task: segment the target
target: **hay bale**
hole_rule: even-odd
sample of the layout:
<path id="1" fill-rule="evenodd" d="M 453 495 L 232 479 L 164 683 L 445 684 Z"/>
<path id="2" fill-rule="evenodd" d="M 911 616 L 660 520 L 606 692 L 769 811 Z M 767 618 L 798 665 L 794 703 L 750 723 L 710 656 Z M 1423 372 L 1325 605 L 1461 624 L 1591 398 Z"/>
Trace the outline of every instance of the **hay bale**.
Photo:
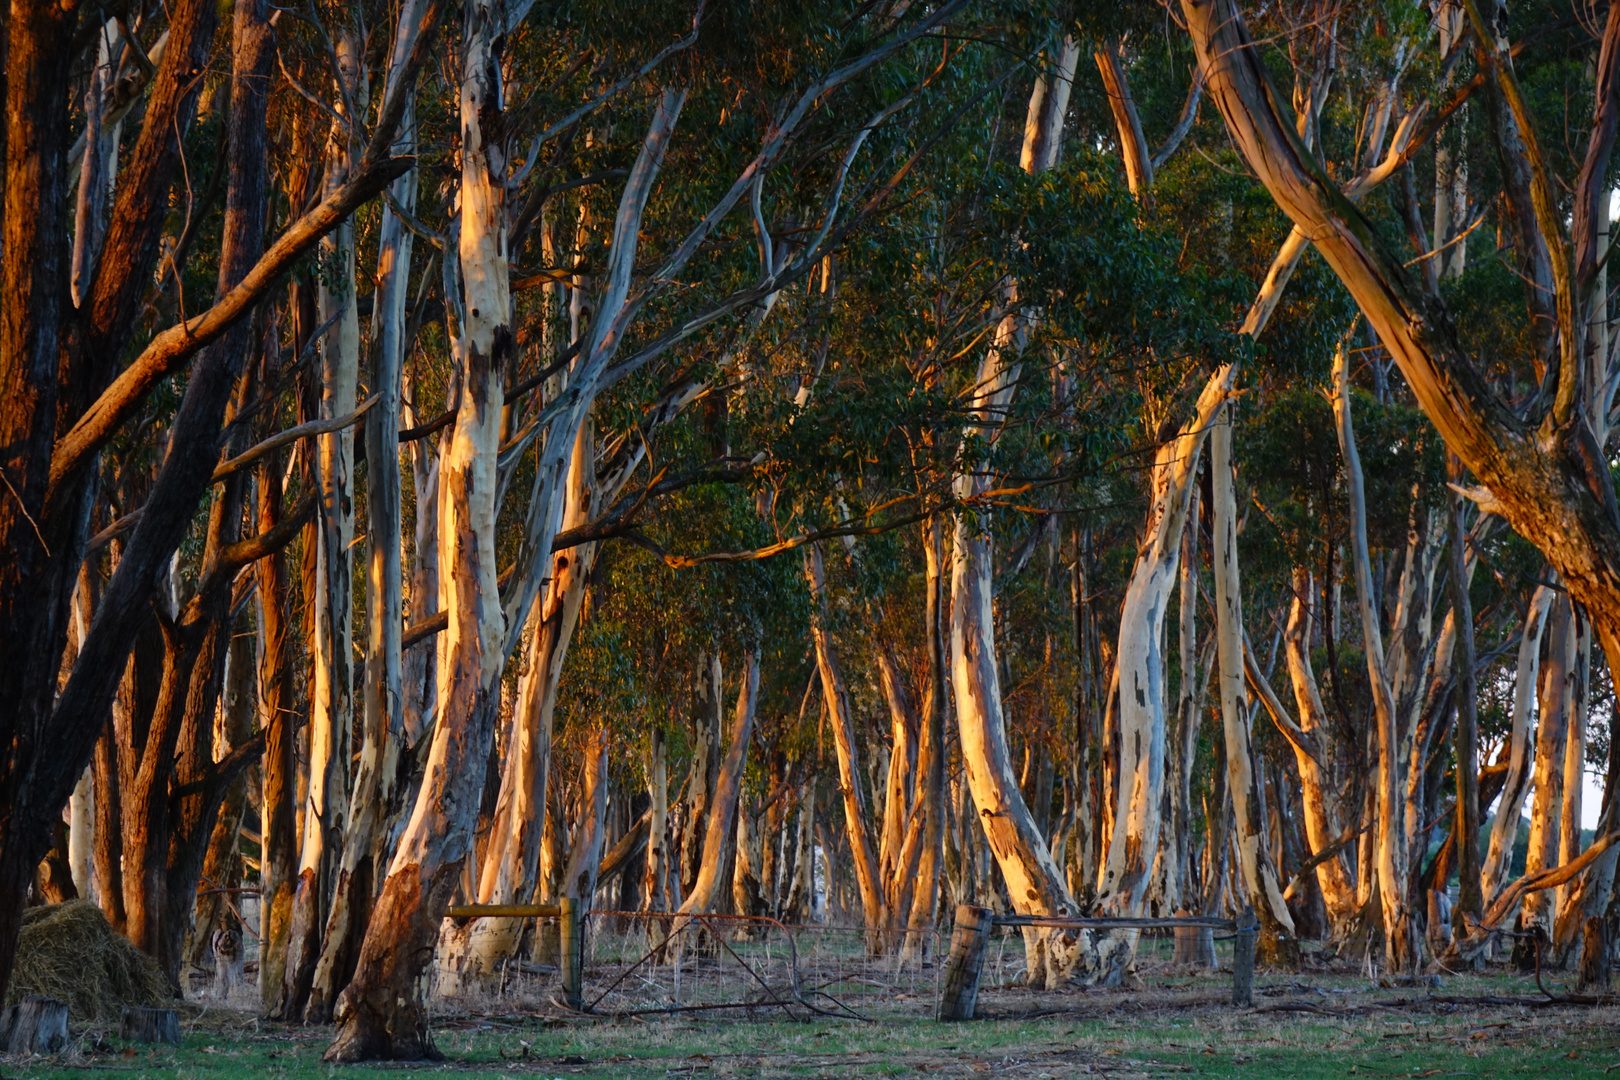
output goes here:
<path id="1" fill-rule="evenodd" d="M 67 1002 L 71 1020 L 80 1023 L 119 1023 L 125 1006 L 153 1006 L 171 1003 L 175 995 L 159 964 L 112 929 L 101 910 L 93 902 L 78 900 L 29 909 L 24 915 L 12 978 L 4 1004 L 9 1006 L 31 996 L 47 996 Z"/>

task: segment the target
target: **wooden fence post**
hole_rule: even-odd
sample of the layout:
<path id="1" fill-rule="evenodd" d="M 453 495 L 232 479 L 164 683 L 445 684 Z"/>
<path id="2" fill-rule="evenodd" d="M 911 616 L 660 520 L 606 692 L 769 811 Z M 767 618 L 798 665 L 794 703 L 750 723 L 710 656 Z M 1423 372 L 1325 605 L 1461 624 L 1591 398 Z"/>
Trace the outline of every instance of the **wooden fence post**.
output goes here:
<path id="1" fill-rule="evenodd" d="M 1252 1007 L 1252 992 L 1257 929 L 1257 922 L 1253 911 L 1246 909 L 1238 918 L 1234 941 L 1233 978 L 1232 1000 L 1235 1007 Z"/>
<path id="2" fill-rule="evenodd" d="M 559 964 L 564 1000 L 568 1007 L 577 1010 L 583 1010 L 582 977 L 583 943 L 576 899 L 564 896 L 560 901 Z"/>
<path id="3" fill-rule="evenodd" d="M 946 965 L 937 1018 L 942 1021 L 968 1020 L 973 1019 L 980 975 L 993 918 L 989 909 L 961 903 L 956 909 L 954 933 Z"/>

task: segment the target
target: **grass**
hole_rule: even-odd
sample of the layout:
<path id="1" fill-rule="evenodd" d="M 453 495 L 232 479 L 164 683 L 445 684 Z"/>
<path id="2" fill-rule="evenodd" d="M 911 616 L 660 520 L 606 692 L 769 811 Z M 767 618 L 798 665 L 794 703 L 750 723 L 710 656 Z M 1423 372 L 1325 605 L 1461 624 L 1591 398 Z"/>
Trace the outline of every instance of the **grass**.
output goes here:
<path id="1" fill-rule="evenodd" d="M 7 1060 L 0 1069 L 6 1080 L 119 1076 L 134 1080 L 295 1080 L 429 1077 L 612 1080 L 675 1077 L 1012 1077 L 1042 1080 L 1087 1076 L 1267 1078 L 1518 1077 L 1569 1080 L 1620 1073 L 1620 1008 L 1536 1005 L 1534 980 L 1502 975 L 1449 979 L 1440 991 L 1372 986 L 1363 977 L 1316 974 L 1258 979 L 1257 1009 L 1236 1010 L 1221 1000 L 1227 990 L 1223 976 L 1160 978 L 1134 990 L 1036 995 L 1016 989 L 987 989 L 981 996 L 981 1021 L 946 1025 L 919 1017 L 880 1020 L 754 1021 L 697 1016 L 600 1022 L 504 1012 L 441 1017 L 434 1031 L 444 1062 L 335 1067 L 319 1062 L 331 1029 L 272 1024 L 239 1012 L 209 1009 L 186 1019 L 182 1047 L 125 1046 L 111 1033 L 85 1030 L 70 1053 L 51 1059 Z M 1523 998 L 1511 1004 L 1481 1002 L 1487 996 Z"/>

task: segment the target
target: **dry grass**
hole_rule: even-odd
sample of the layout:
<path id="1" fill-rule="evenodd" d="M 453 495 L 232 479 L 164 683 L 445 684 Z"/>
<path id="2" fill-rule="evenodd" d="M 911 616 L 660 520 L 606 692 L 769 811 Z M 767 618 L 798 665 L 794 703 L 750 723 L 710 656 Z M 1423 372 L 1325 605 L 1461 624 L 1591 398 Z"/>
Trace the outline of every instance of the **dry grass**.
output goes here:
<path id="1" fill-rule="evenodd" d="M 96 904 L 82 900 L 30 909 L 25 913 L 13 974 L 6 998 L 6 1005 L 36 994 L 68 1002 L 70 1017 L 75 1023 L 117 1023 L 125 1005 L 158 1005 L 172 998 L 169 983 L 156 962 L 114 931 Z"/>

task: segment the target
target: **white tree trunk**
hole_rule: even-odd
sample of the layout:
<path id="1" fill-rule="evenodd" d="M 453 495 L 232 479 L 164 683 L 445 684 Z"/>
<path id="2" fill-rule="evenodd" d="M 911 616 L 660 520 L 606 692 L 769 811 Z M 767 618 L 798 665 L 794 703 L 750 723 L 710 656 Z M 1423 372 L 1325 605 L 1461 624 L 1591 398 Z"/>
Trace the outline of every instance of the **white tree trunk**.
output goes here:
<path id="1" fill-rule="evenodd" d="M 1284 652 L 1298 712 L 1300 729 L 1319 747 L 1319 756 L 1295 746 L 1296 762 L 1302 782 L 1302 801 L 1307 839 L 1314 855 L 1339 839 L 1342 819 L 1340 791 L 1331 772 L 1324 778 L 1324 764 L 1333 761 L 1331 728 L 1310 657 L 1315 590 L 1310 574 L 1300 566 L 1293 570 L 1293 597 L 1284 638 Z M 1357 909 L 1355 888 L 1341 856 L 1336 856 L 1318 865 L 1315 874 L 1333 927 L 1344 926 Z"/>
<path id="2" fill-rule="evenodd" d="M 348 818 L 348 762 L 353 720 L 353 673 L 351 548 L 354 540 L 352 485 L 354 463 L 352 426 L 318 436 L 317 453 L 320 504 L 316 521 L 316 559 L 308 737 L 308 791 L 302 802 L 302 837 L 280 1016 L 286 1019 L 302 1016 L 319 959 L 321 936 L 332 895 L 336 863 Z M 331 420 L 354 411 L 358 384 L 360 340 L 354 281 L 354 227 L 351 219 L 327 235 L 318 246 L 323 273 L 316 296 L 320 323 L 331 327 L 320 341 L 322 371 L 319 419 Z M 342 126 L 334 124 L 328 139 L 323 189 L 328 196 L 346 182 L 354 165 L 353 145 Z M 338 73 L 345 86 L 338 98 L 353 101 L 361 88 L 361 60 L 359 42 L 346 33 L 335 42 Z"/>
<path id="3" fill-rule="evenodd" d="M 1406 903 L 1408 876 L 1408 844 L 1404 819 L 1403 778 L 1395 698 L 1387 670 L 1367 540 L 1364 484 L 1353 428 L 1347 354 L 1342 341 L 1333 361 L 1336 384 L 1334 402 L 1341 452 L 1344 458 L 1351 511 L 1352 563 L 1356 579 L 1367 666 L 1373 694 L 1379 765 L 1376 781 L 1376 857 L 1377 885 L 1385 935 L 1385 960 L 1392 971 L 1407 971 L 1416 964 L 1416 941 Z"/>
<path id="4" fill-rule="evenodd" d="M 1211 458 L 1213 533 L 1211 557 L 1215 575 L 1215 589 L 1218 683 L 1227 758 L 1227 784 L 1234 810 L 1234 838 L 1246 899 L 1260 920 L 1263 949 L 1273 955 L 1285 955 L 1295 930 L 1275 868 L 1264 845 L 1265 829 L 1260 803 L 1244 679 L 1244 633 L 1237 542 L 1237 513 L 1234 488 L 1229 410 L 1216 418 L 1211 433 Z"/>
<path id="5" fill-rule="evenodd" d="M 326 1057 L 336 1060 L 427 1055 L 431 1049 L 418 979 L 430 957 L 439 922 L 473 844 L 481 788 L 499 701 L 505 627 L 498 588 L 495 548 L 497 459 L 506 368 L 513 352 L 505 223 L 506 163 L 496 132 L 485 128 L 502 110 L 497 44 L 509 31 L 502 4 L 473 0 L 465 5 L 461 96 L 461 212 L 455 253 L 446 252 L 446 265 L 459 271 L 459 290 L 447 290 L 452 353 L 462 388 L 454 426 L 442 461 L 439 530 L 441 564 L 451 569 L 441 588 L 441 602 L 448 613 L 438 691 L 441 713 L 434 728 L 419 796 L 399 844 L 361 949 L 355 979 L 339 998 L 334 1014 L 341 1028 Z"/>
<path id="6" fill-rule="evenodd" d="M 873 843 L 848 697 L 829 627 L 824 565 L 819 543 L 804 546 L 804 569 L 813 604 L 811 631 L 824 697 L 833 728 L 845 814 L 846 834 L 850 843 L 866 926 L 872 927 L 887 925 L 881 875 Z"/>
<path id="7" fill-rule="evenodd" d="M 696 882 L 679 909 L 681 915 L 704 914 L 710 911 L 719 894 L 726 847 L 732 835 L 743 775 L 755 720 L 759 679 L 759 653 L 751 648 L 745 657 L 732 731 L 732 736 L 710 800 L 703 845 L 703 856 Z M 683 924 L 679 921 L 673 925 L 676 930 Z"/>
<path id="8" fill-rule="evenodd" d="M 1541 671 L 1539 712 L 1534 755 L 1534 786 L 1525 870 L 1529 874 L 1558 865 L 1560 821 L 1564 797 L 1563 791 L 1565 752 L 1571 724 L 1578 635 L 1569 599 L 1562 594 L 1554 602 L 1547 624 L 1547 657 Z M 1520 911 L 1526 928 L 1535 923 L 1550 924 L 1553 898 L 1545 890 L 1526 894 Z"/>
<path id="9" fill-rule="evenodd" d="M 1151 479 L 1153 502 L 1147 532 L 1129 582 L 1121 612 L 1117 671 L 1119 682 L 1119 755 L 1116 815 L 1099 892 L 1099 907 L 1111 914 L 1139 916 L 1143 913 L 1154 862 L 1159 853 L 1166 736 L 1165 621 L 1170 593 L 1178 578 L 1182 539 L 1205 439 L 1229 393 L 1235 368 L 1225 364 L 1206 382 L 1194 412 L 1177 436 L 1158 447 Z"/>
<path id="10" fill-rule="evenodd" d="M 1482 894 L 1488 905 L 1507 883 L 1523 805 L 1531 780 L 1531 714 L 1537 690 L 1541 641 L 1556 591 L 1544 585 L 1537 588 L 1531 599 L 1519 643 L 1512 707 L 1508 771 L 1492 824 L 1487 856 L 1483 868 Z"/>
<path id="11" fill-rule="evenodd" d="M 649 733 L 650 746 L 647 771 L 649 796 L 651 801 L 644 889 L 646 911 L 668 911 L 669 901 L 667 883 L 668 865 L 668 782 L 667 749 L 662 731 L 655 727 Z"/>

